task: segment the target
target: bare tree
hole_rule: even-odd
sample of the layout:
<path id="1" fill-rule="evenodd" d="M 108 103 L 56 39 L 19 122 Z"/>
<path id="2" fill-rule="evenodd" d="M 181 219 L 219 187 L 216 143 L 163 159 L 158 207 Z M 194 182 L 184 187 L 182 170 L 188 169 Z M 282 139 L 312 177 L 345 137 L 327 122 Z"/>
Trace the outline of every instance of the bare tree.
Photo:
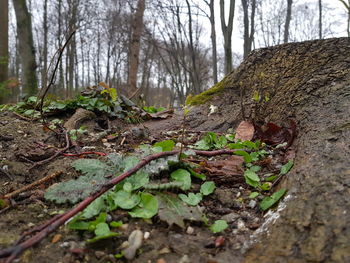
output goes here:
<path id="1" fill-rule="evenodd" d="M 17 30 L 19 46 L 18 46 L 20 58 L 21 66 L 22 84 L 27 95 L 33 95 L 37 93 L 37 86 L 36 69 L 37 67 L 35 59 L 35 50 L 33 41 L 32 28 L 31 16 L 28 10 L 25 0 L 14 0 L 13 2 L 16 16 Z"/>
<path id="2" fill-rule="evenodd" d="M 215 19 L 214 0 L 203 0 L 203 1 L 209 8 L 209 14 L 203 10 L 198 6 L 198 7 L 209 20 L 210 22 L 211 27 L 211 31 L 210 38 L 211 36 L 212 55 L 212 67 L 213 67 L 212 71 L 213 81 L 215 85 L 218 81 L 218 76 L 217 57 L 217 49 L 216 38 Z"/>
<path id="3" fill-rule="evenodd" d="M 346 3 L 345 0 L 339 0 L 344 6 L 346 8 L 347 14 L 347 34 L 349 38 L 350 36 L 350 0 L 348 0 Z"/>
<path id="4" fill-rule="evenodd" d="M 244 53 L 243 57 L 246 58 L 250 52 L 252 48 L 253 40 L 254 42 L 255 22 L 256 1 L 257 0 L 250 0 L 252 1 L 246 0 L 242 0 L 243 13 L 244 27 Z M 251 9 L 250 20 L 249 18 L 249 3 L 251 3 Z"/>
<path id="5" fill-rule="evenodd" d="M 0 0 L 0 83 L 6 81 L 8 77 L 8 59 L 9 61 L 8 55 L 9 57 L 8 50 L 8 0 Z"/>
<path id="6" fill-rule="evenodd" d="M 228 0 L 230 1 L 229 6 L 229 13 L 228 22 L 226 26 L 225 15 L 225 2 L 224 0 L 220 0 L 220 15 L 221 27 L 224 38 L 224 52 L 225 60 L 224 58 L 225 64 L 225 74 L 231 73 L 232 69 L 232 37 L 233 23 L 235 7 L 235 0 Z"/>
<path id="7" fill-rule="evenodd" d="M 319 11 L 319 39 L 322 39 L 322 0 L 320 0 L 318 1 Z"/>
<path id="8" fill-rule="evenodd" d="M 44 0 L 43 21 L 43 50 L 42 55 L 43 65 L 41 75 L 41 81 L 42 87 L 46 87 L 47 85 L 47 80 L 48 60 L 48 22 L 47 18 L 48 12 L 47 8 L 48 4 L 48 0 Z"/>
<path id="9" fill-rule="evenodd" d="M 128 82 L 129 88 L 129 94 L 131 95 L 137 91 L 137 75 L 139 63 L 140 42 L 143 25 L 143 18 L 145 7 L 145 0 L 138 0 L 136 10 L 133 17 L 132 24 L 132 32 L 130 45 L 129 62 Z"/>
<path id="10" fill-rule="evenodd" d="M 287 43 L 289 39 L 289 31 L 290 23 L 291 19 L 292 7 L 293 0 L 287 0 L 287 4 L 286 17 L 284 31 L 284 43 Z"/>

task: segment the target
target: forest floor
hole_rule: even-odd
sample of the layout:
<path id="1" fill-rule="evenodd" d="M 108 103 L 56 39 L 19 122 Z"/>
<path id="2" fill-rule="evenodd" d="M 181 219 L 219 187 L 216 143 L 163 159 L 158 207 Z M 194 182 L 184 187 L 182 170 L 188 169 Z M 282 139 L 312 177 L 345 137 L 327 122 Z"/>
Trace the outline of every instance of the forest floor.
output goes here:
<path id="1" fill-rule="evenodd" d="M 122 221 L 123 225 L 112 230 L 120 234 L 116 237 L 105 239 L 90 244 L 85 241 L 93 236 L 92 232 L 71 230 L 65 224 L 46 237 L 37 245 L 26 250 L 20 257 L 20 262 L 152 262 L 156 263 L 187 262 L 241 262 L 243 254 L 254 233 L 264 222 L 264 213 L 259 207 L 258 203 L 262 198 L 253 199 L 249 197 L 253 190 L 244 180 L 242 167 L 232 167 L 233 163 L 238 164 L 231 155 L 222 155 L 209 158 L 196 157 L 193 161 L 205 166 L 201 172 L 205 174 L 208 180 L 215 182 L 216 188 L 214 193 L 204 197 L 197 207 L 205 214 L 210 224 L 217 220 L 224 219 L 228 224 L 228 228 L 214 234 L 205 223 L 187 220 L 182 228 L 175 224 L 169 225 L 157 216 L 147 220 L 132 218 L 125 210 L 117 209 L 108 213 L 109 220 Z M 50 185 L 75 178 L 80 175 L 72 166 L 73 161 L 84 158 L 95 158 L 102 159 L 107 157 L 93 155 L 69 156 L 68 153 L 91 152 L 108 154 L 117 152 L 122 153 L 131 153 L 141 144 L 150 144 L 169 139 L 189 145 L 199 140 L 205 133 L 198 131 L 182 131 L 183 120 L 182 113 L 176 113 L 163 120 L 151 120 L 138 124 L 127 124 L 119 120 L 111 120 L 108 126 L 117 128 L 119 136 L 107 135 L 101 139 L 97 134 L 105 128 L 98 120 L 88 120 L 82 124 L 87 127 L 88 132 L 80 137 L 73 146 L 55 158 L 45 161 L 65 146 L 64 136 L 57 136 L 51 131 L 43 128 L 42 123 L 23 118 L 16 114 L 4 111 L 0 113 L 0 196 L 9 203 L 2 205 L 0 212 L 0 250 L 9 247 L 18 240 L 22 233 L 46 222 L 56 215 L 70 209 L 73 205 L 65 204 L 56 204 L 44 198 L 45 191 Z M 142 232 L 141 245 L 129 260 L 118 257 L 125 247 L 125 243 L 135 229 Z M 8 194 L 39 180 L 47 176 L 51 176 L 50 180 L 5 199 Z M 191 189 L 200 189 L 199 180 L 194 180 Z M 277 166 L 283 163 L 284 154 L 280 153 Z M 65 120 L 70 119 L 67 115 L 59 117 Z M 169 189 L 177 194 L 182 190 Z"/>

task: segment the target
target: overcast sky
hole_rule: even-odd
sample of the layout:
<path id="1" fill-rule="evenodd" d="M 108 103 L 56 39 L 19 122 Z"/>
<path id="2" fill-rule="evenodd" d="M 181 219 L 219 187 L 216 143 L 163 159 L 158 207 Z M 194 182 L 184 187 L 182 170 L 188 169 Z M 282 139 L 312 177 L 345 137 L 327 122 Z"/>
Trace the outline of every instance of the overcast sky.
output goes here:
<path id="1" fill-rule="evenodd" d="M 342 3 L 338 0 L 321 0 L 325 5 L 328 4 L 328 6 L 334 8 L 330 15 L 336 18 L 341 24 L 337 28 L 332 28 L 335 32 L 334 37 L 343 37 L 347 36 L 346 31 L 346 22 L 347 20 L 345 8 Z M 233 51 L 234 52 L 242 54 L 243 52 L 243 45 L 242 34 L 239 29 L 240 25 L 239 16 L 239 9 L 241 4 L 241 0 L 236 0 L 234 23 L 232 47 Z M 223 45 L 223 38 L 221 33 L 220 16 L 219 0 L 215 0 L 215 12 L 216 20 L 217 42 L 218 45 Z M 318 0 L 294 0 L 293 5 L 309 3 L 314 3 L 312 4 L 318 3 Z M 229 6 L 227 6 L 225 10 L 228 13 Z M 210 35 L 210 27 L 208 24 L 208 31 Z M 229 2 L 229 0 L 226 0 L 226 6 Z"/>

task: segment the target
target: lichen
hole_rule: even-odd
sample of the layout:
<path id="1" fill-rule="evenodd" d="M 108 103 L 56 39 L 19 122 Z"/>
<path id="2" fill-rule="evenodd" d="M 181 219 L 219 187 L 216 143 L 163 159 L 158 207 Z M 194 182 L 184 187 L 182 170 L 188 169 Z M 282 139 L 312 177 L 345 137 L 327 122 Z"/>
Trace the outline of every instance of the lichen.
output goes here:
<path id="1" fill-rule="evenodd" d="M 190 94 L 191 95 L 188 95 L 185 102 L 187 106 L 188 105 L 191 106 L 203 104 L 210 100 L 211 99 L 215 96 L 219 94 L 226 88 L 229 81 L 228 75 L 225 77 L 219 82 L 217 83 L 209 89 L 199 94 L 194 96 Z"/>

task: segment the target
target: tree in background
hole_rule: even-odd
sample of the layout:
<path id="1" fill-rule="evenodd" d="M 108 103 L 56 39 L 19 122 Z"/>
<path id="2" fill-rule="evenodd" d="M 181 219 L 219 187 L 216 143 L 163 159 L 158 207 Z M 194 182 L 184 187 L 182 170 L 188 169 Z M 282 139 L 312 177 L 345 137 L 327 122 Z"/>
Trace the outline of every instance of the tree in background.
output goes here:
<path id="1" fill-rule="evenodd" d="M 339 0 L 344 6 L 347 12 L 347 34 L 349 38 L 350 36 L 350 0 L 347 1 L 347 2 L 344 0 Z"/>
<path id="2" fill-rule="evenodd" d="M 17 27 L 18 43 L 18 49 L 20 57 L 21 69 L 21 79 L 22 85 L 25 91 L 26 95 L 33 95 L 37 93 L 38 85 L 37 86 L 36 69 L 37 67 L 35 57 L 35 49 L 33 41 L 32 28 L 31 16 L 28 10 L 25 0 L 14 0 L 13 2 L 15 11 Z"/>
<path id="3" fill-rule="evenodd" d="M 224 39 L 224 62 L 225 64 L 224 69 L 225 75 L 231 72 L 232 70 L 232 39 L 233 23 L 235 7 L 235 0 L 228 0 L 230 1 L 229 6 L 229 13 L 228 22 L 226 26 L 225 15 L 225 2 L 224 0 L 220 0 L 220 15 L 221 27 Z"/>
<path id="4" fill-rule="evenodd" d="M 318 0 L 319 12 L 319 39 L 322 39 L 322 0 Z"/>
<path id="5" fill-rule="evenodd" d="M 290 23 L 292 15 L 292 6 L 293 0 L 287 0 L 287 4 L 286 17 L 284 31 L 284 43 L 287 43 L 289 39 L 289 33 Z"/>
<path id="6" fill-rule="evenodd" d="M 246 58 L 251 51 L 253 42 L 254 41 L 255 23 L 255 22 L 256 0 L 242 0 L 243 15 L 244 29 L 244 40 L 243 57 Z M 251 4 L 250 9 L 250 20 L 249 17 L 249 4 Z"/>
<path id="7" fill-rule="evenodd" d="M 129 52 L 129 68 L 128 75 L 129 95 L 133 95 L 137 90 L 137 76 L 139 63 L 140 43 L 143 26 L 143 17 L 145 9 L 145 0 L 138 0 L 137 7 L 132 20 L 131 30 L 132 30 L 130 45 Z"/>
<path id="8" fill-rule="evenodd" d="M 8 77 L 8 62 L 9 58 L 8 47 L 8 0 L 0 0 L 0 103 L 4 94 L 5 81 L 7 81 Z"/>

